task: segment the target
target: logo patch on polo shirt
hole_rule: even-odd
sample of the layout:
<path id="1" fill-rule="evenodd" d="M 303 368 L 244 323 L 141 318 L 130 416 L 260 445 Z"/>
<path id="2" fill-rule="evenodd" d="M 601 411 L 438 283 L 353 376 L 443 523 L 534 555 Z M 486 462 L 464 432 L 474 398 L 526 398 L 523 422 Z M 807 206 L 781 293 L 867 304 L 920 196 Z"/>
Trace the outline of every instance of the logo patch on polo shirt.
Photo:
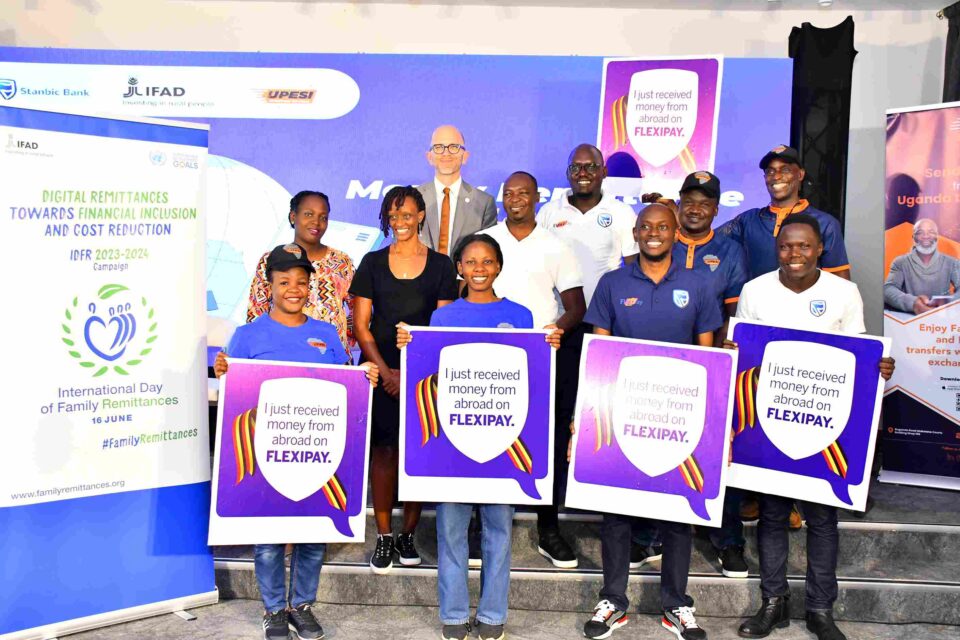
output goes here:
<path id="1" fill-rule="evenodd" d="M 816 317 L 820 317 L 824 315 L 826 311 L 826 300 L 811 300 L 810 303 L 810 311 L 812 315 Z"/>
<path id="2" fill-rule="evenodd" d="M 620 299 L 620 303 L 626 307 L 630 307 L 635 306 L 638 302 L 638 298 L 634 297 L 629 298 Z"/>
<path id="3" fill-rule="evenodd" d="M 703 257 L 703 262 L 710 267 L 711 272 L 716 271 L 720 264 L 720 259 L 716 256 L 712 254 L 709 254 Z"/>
<path id="4" fill-rule="evenodd" d="M 513 327 L 515 326 L 508 322 L 502 322 L 497 325 L 497 328 L 503 328 L 510 329 L 515 328 Z"/>
<path id="5" fill-rule="evenodd" d="M 569 221 L 565 220 L 563 220 L 558 222 L 553 225 L 553 228 L 560 228 L 569 224 Z"/>
<path id="6" fill-rule="evenodd" d="M 307 340 L 309 346 L 319 349 L 322 354 L 326 354 L 327 346 L 326 342 L 318 338 L 311 338 Z"/>
<path id="7" fill-rule="evenodd" d="M 613 219 L 612 215 L 608 213 L 603 213 L 598 215 L 597 220 L 599 226 L 606 228 L 612 225 Z"/>
<path id="8" fill-rule="evenodd" d="M 690 297 L 689 296 L 689 292 L 686 290 L 678 289 L 673 291 L 673 301 L 675 305 L 679 308 L 684 308 L 688 305 Z"/>

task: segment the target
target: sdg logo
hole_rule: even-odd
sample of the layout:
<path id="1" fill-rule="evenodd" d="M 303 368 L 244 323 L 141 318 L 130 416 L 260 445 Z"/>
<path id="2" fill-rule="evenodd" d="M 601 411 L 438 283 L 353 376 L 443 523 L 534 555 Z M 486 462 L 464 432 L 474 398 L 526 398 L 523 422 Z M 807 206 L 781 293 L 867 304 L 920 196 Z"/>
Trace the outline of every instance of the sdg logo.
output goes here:
<path id="1" fill-rule="evenodd" d="M 7 100 L 13 99 L 17 92 L 17 85 L 15 80 L 11 79 L 0 79 L 0 98 Z"/>
<path id="2" fill-rule="evenodd" d="M 144 297 L 137 298 L 127 287 L 117 284 L 106 284 L 88 301 L 75 296 L 65 311 L 61 339 L 68 349 L 68 354 L 82 367 L 91 371 L 93 377 L 99 377 L 110 371 L 126 376 L 130 369 L 140 364 L 153 351 L 153 343 L 157 340 L 155 312 Z"/>

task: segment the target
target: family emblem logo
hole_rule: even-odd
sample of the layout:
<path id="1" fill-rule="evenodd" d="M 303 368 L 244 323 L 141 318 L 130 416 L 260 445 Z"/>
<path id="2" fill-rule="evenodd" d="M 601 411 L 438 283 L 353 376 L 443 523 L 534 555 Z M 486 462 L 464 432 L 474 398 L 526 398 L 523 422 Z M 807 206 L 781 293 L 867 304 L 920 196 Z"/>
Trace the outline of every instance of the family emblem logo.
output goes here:
<path id="1" fill-rule="evenodd" d="M 285 245 L 283 249 L 287 252 L 293 255 L 299 260 L 302 256 L 302 251 L 299 245 L 295 243 L 290 243 Z"/>
<path id="2" fill-rule="evenodd" d="M 611 227 L 613 220 L 611 214 L 607 213 L 603 213 L 598 215 L 597 220 L 598 225 L 603 228 Z"/>
<path id="3" fill-rule="evenodd" d="M 721 262 L 719 258 L 713 254 L 709 254 L 703 257 L 703 261 L 710 269 L 713 273 L 719 266 Z"/>
<path id="4" fill-rule="evenodd" d="M 673 301 L 675 305 L 679 308 L 683 309 L 688 305 L 690 297 L 689 296 L 689 292 L 686 290 L 678 289 L 673 291 Z"/>
<path id="5" fill-rule="evenodd" d="M 17 84 L 15 80 L 11 79 L 0 79 L 0 98 L 7 100 L 13 99 L 17 92 Z"/>
<path id="6" fill-rule="evenodd" d="M 327 349 L 327 343 L 321 339 L 315 338 L 311 338 L 307 340 L 309 346 L 316 348 L 323 354 L 325 354 Z"/>
<path id="7" fill-rule="evenodd" d="M 127 287 L 117 284 L 108 284 L 101 287 L 92 301 L 82 303 L 79 296 L 73 298 L 64 313 L 61 340 L 68 348 L 68 354 L 77 361 L 80 366 L 93 372 L 93 377 L 99 377 L 111 370 L 120 375 L 129 375 L 128 369 L 142 363 L 143 358 L 152 353 L 158 323 L 155 319 L 155 310 L 149 306 L 145 296 L 138 300 Z"/>
<path id="8" fill-rule="evenodd" d="M 814 300 L 810 302 L 810 311 L 812 315 L 816 317 L 820 317 L 824 315 L 826 311 L 826 304 L 825 300 Z"/>
<path id="9" fill-rule="evenodd" d="M 695 172 L 694 177 L 698 180 L 699 184 L 705 184 L 711 180 L 710 174 L 705 172 Z"/>
<path id="10" fill-rule="evenodd" d="M 569 221 L 564 220 L 558 222 L 553 225 L 554 228 L 561 228 L 569 224 Z"/>

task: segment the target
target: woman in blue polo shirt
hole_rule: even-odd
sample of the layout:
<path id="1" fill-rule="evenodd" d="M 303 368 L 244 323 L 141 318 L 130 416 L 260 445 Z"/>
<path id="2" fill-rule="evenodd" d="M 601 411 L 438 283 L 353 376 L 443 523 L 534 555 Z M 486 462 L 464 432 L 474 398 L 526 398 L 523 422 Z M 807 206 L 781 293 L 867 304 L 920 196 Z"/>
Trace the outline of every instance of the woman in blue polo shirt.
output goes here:
<path id="1" fill-rule="evenodd" d="M 494 294 L 494 283 L 503 266 L 503 255 L 499 244 L 487 234 L 474 234 L 464 238 L 453 255 L 458 272 L 465 282 L 466 296 L 433 312 L 429 326 L 523 329 L 533 329 L 533 317 L 528 308 Z M 469 635 L 468 550 L 467 533 L 473 505 L 457 503 L 437 504 L 438 560 L 438 594 L 443 640 L 463 640 Z M 481 593 L 476 615 L 478 638 L 482 640 L 501 640 L 504 636 L 503 628 L 507 613 L 510 571 L 513 505 L 485 504 L 480 506 L 483 529 L 482 560 L 483 576 Z M 397 346 L 402 349 L 412 340 L 406 324 L 400 323 L 397 327 Z M 559 348 L 562 330 L 556 328 L 546 338 L 553 348 Z"/>
<path id="2" fill-rule="evenodd" d="M 296 242 L 275 247 L 266 258 L 266 277 L 269 282 L 272 300 L 271 310 L 248 324 L 238 327 L 225 352 L 219 352 L 214 366 L 215 376 L 220 377 L 228 372 L 227 356 L 237 358 L 329 364 L 349 364 L 349 359 L 336 328 L 331 324 L 308 317 L 302 312 L 310 293 L 310 277 L 314 269 L 305 249 Z M 265 609 L 263 628 L 265 640 L 285 640 L 292 626 L 301 640 L 316 640 L 323 637 L 323 630 L 311 610 L 317 591 L 326 545 L 322 543 L 293 544 L 289 592 L 284 587 L 284 544 L 255 545 L 255 572 Z M 378 368 L 371 362 L 364 366 L 372 385 L 376 385 L 379 375 Z"/>

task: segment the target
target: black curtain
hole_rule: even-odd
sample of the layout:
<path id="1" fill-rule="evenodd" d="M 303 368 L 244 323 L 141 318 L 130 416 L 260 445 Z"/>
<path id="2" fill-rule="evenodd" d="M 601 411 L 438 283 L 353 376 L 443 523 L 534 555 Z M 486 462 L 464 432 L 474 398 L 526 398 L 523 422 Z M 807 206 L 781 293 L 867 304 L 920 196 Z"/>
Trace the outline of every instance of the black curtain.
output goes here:
<path id="1" fill-rule="evenodd" d="M 803 194 L 813 206 L 836 216 L 843 226 L 845 211 L 846 170 L 848 150 L 851 84 L 853 63 L 857 52 L 854 48 L 854 21 L 849 15 L 842 23 L 830 28 L 817 28 L 808 23 L 793 28 L 789 40 L 789 54 L 794 60 L 791 123 L 791 145 L 800 152 L 806 174 Z"/>
<path id="2" fill-rule="evenodd" d="M 957 2 L 941 10 L 940 15 L 948 21 L 948 30 L 946 46 L 943 93 L 943 102 L 949 102 L 960 101 L 960 2 Z"/>

